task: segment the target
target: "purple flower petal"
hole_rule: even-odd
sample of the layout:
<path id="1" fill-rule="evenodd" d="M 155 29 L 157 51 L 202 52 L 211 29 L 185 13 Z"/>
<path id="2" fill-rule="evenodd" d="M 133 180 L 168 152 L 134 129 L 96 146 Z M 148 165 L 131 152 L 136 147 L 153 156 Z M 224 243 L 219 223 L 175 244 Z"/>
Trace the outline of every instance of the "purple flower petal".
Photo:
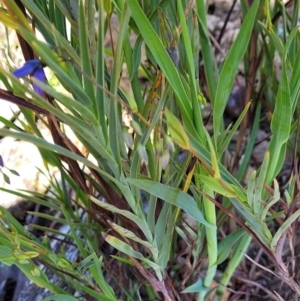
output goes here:
<path id="1" fill-rule="evenodd" d="M 45 83 L 46 79 L 46 76 L 42 65 L 41 65 L 37 67 L 33 75 L 34 78 L 44 83 Z M 38 95 L 42 96 L 44 92 L 41 87 L 40 88 L 37 84 L 33 83 L 33 89 Z"/>
<path id="2" fill-rule="evenodd" d="M 2 156 L 0 154 L 0 166 L 3 167 L 4 167 L 4 164 Z"/>
<path id="3" fill-rule="evenodd" d="M 15 70 L 12 74 L 17 77 L 19 78 L 22 77 L 29 75 L 30 75 L 35 72 L 36 69 L 40 66 L 42 67 L 41 61 L 38 59 L 34 59 L 32 60 L 26 61 L 24 65 L 20 68 Z"/>

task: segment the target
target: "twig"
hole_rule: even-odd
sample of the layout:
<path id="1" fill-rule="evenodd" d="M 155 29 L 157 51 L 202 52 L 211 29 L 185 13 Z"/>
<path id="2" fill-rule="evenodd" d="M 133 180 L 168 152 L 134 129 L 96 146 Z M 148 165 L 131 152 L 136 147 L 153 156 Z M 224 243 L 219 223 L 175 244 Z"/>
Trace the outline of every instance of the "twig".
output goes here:
<path id="1" fill-rule="evenodd" d="M 15 95 L 14 94 L 13 92 L 4 90 L 5 89 L 0 89 L 0 99 L 1 99 L 25 108 L 31 109 L 36 112 L 48 116 L 51 114 L 49 112 L 33 104 L 26 100 Z"/>
<path id="2" fill-rule="evenodd" d="M 245 283 L 248 283 L 254 286 L 258 287 L 262 290 L 267 293 L 269 297 L 276 301 L 280 300 L 279 299 L 278 297 L 265 287 L 257 282 L 256 281 L 248 280 L 250 279 L 240 278 L 241 277 L 237 278 Z"/>

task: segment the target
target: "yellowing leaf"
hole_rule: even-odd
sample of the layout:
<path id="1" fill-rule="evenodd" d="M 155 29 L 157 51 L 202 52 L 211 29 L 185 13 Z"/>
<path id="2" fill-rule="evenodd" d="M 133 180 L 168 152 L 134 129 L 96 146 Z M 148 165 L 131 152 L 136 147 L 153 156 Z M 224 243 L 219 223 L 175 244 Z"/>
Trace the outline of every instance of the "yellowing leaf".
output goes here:
<path id="1" fill-rule="evenodd" d="M 168 127 L 172 140 L 176 143 L 181 147 L 185 149 L 189 149 L 189 139 L 182 125 L 179 121 L 177 117 L 176 117 L 167 109 L 165 109 L 165 114 Z"/>

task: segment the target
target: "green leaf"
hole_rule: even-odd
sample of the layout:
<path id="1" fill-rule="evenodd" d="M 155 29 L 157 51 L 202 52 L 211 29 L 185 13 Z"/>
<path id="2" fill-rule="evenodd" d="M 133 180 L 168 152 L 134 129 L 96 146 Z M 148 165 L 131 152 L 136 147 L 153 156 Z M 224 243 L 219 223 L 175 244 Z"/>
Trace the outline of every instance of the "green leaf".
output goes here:
<path id="1" fill-rule="evenodd" d="M 12 265 L 16 259 L 14 257 L 11 249 L 5 246 L 0 245 L 0 262 L 2 262 L 7 265 Z"/>
<path id="2" fill-rule="evenodd" d="M 97 283 L 105 295 L 112 299 L 113 300 L 115 300 L 115 296 L 114 292 L 112 288 L 107 282 L 104 277 L 101 264 L 102 258 L 98 259 L 96 255 L 90 242 L 88 240 L 88 245 L 90 250 L 94 256 L 93 257 L 93 262 L 94 264 L 89 266 L 90 271 L 93 276 L 94 279 Z"/>
<path id="3" fill-rule="evenodd" d="M 280 192 L 278 183 L 276 179 L 274 179 L 274 195 L 271 199 L 267 204 L 263 210 L 261 215 L 261 219 L 262 221 L 266 219 L 267 213 L 268 213 L 270 208 L 279 201 L 280 197 Z"/>
<path id="4" fill-rule="evenodd" d="M 151 52 L 171 86 L 176 95 L 176 100 L 178 103 L 181 112 L 183 116 L 184 123 L 191 132 L 195 133 L 191 117 L 193 116 L 191 104 L 182 82 L 180 78 L 177 70 L 165 48 L 161 40 L 158 36 L 145 14 L 142 10 L 137 0 L 129 0 L 125 2 L 129 5 L 132 15 L 132 17 L 136 23 L 137 27 L 139 30 Z"/>
<path id="5" fill-rule="evenodd" d="M 13 175 L 20 176 L 18 172 L 12 169 L 7 168 Z"/>
<path id="6" fill-rule="evenodd" d="M 218 154 L 220 157 L 227 148 L 232 138 L 237 131 L 237 130 L 246 114 L 251 104 L 251 102 L 249 102 L 245 107 L 235 123 L 234 123 L 233 127 L 229 130 L 227 136 L 222 139 L 218 142 Z"/>
<path id="7" fill-rule="evenodd" d="M 134 250 L 129 244 L 125 243 L 119 239 L 113 236 L 109 235 L 105 234 L 107 233 L 102 233 L 102 235 L 107 242 L 115 248 L 120 251 L 132 257 L 139 259 L 143 259 L 144 257 L 141 253 Z"/>
<path id="8" fill-rule="evenodd" d="M 77 270 L 81 272 L 79 273 L 85 273 L 86 270 L 92 265 L 94 265 L 93 259 L 96 255 L 97 254 L 93 253 L 89 255 L 80 262 L 77 267 Z"/>
<path id="9" fill-rule="evenodd" d="M 210 154 L 206 148 L 201 144 L 197 138 L 190 133 L 188 132 L 189 141 L 190 141 L 191 152 L 203 163 L 209 167 L 212 165 L 211 162 L 211 158 Z M 240 183 L 237 180 L 220 162 L 219 164 L 219 168 L 221 176 L 222 179 L 227 182 L 234 185 L 232 186 L 234 187 L 242 193 L 244 190 Z"/>
<path id="10" fill-rule="evenodd" d="M 217 64 L 213 49 L 211 45 L 208 27 L 207 24 L 207 13 L 206 1 L 202 0 L 196 0 L 196 6 L 197 14 L 199 25 L 198 24 L 199 30 L 199 36 L 201 47 L 203 58 L 204 70 L 207 82 L 209 93 L 210 98 L 213 104 L 214 103 L 218 76 L 218 71 Z"/>
<path id="11" fill-rule="evenodd" d="M 240 30 L 236 39 L 228 54 L 221 71 L 219 80 L 217 86 L 215 101 L 213 109 L 214 109 L 213 124 L 215 139 L 216 142 L 221 131 L 221 126 L 223 118 L 223 114 L 233 85 L 240 61 L 241 61 L 247 49 L 249 43 L 255 20 L 257 12 L 260 2 L 259 0 L 255 0 L 252 4 L 241 26 Z"/>
<path id="12" fill-rule="evenodd" d="M 82 1 L 79 2 L 79 33 L 80 43 L 79 41 L 80 48 L 81 66 L 83 73 L 83 84 L 85 93 L 89 96 L 90 100 L 94 103 L 93 104 L 94 111 L 96 106 L 95 102 L 96 102 L 94 87 L 93 82 L 89 79 L 93 78 L 93 74 L 92 70 L 90 53 L 88 36 L 86 15 L 85 14 L 84 9 L 88 6 L 86 2 L 84 5 Z"/>
<path id="13" fill-rule="evenodd" d="M 206 139 L 202 130 L 204 125 L 203 126 L 202 114 L 198 100 L 197 82 L 196 75 L 194 58 L 193 54 L 192 45 L 191 46 L 192 40 L 190 34 L 191 34 L 188 30 L 187 22 L 187 18 L 184 13 L 182 5 L 183 5 L 181 0 L 177 0 L 177 6 L 180 23 L 182 28 L 183 46 L 186 54 L 187 66 L 189 77 L 190 97 L 192 105 L 193 111 L 193 118 L 195 127 L 202 140 Z"/>
<path id="14" fill-rule="evenodd" d="M 271 122 L 271 127 L 272 137 L 268 149 L 270 152 L 270 161 L 269 166 L 266 177 L 265 183 L 268 185 L 279 172 L 284 162 L 286 150 L 286 144 L 289 138 L 291 125 L 292 110 L 291 102 L 289 86 L 287 74 L 286 65 L 283 61 L 281 79 L 278 91 L 276 96 L 275 107 Z"/>
<path id="15" fill-rule="evenodd" d="M 40 301 L 79 301 L 79 299 L 77 299 L 69 295 L 65 295 L 59 294 L 58 295 L 54 295 L 43 299 Z"/>
<path id="16" fill-rule="evenodd" d="M 46 288 L 52 292 L 58 294 L 62 294 L 66 293 L 65 290 L 50 282 L 46 274 L 41 269 L 39 276 L 33 275 L 32 270 L 35 267 L 31 261 L 29 264 L 20 264 L 16 263 L 16 264 L 25 275 L 28 279 L 35 283 L 36 285 L 41 287 Z"/>
<path id="17" fill-rule="evenodd" d="M 204 293 L 208 292 L 209 289 L 203 286 L 203 281 L 204 280 L 200 279 L 198 280 L 193 284 L 184 289 L 181 293 L 189 293 L 206 292 Z"/>
<path id="18" fill-rule="evenodd" d="M 128 182 L 153 195 L 175 206 L 180 208 L 199 222 L 203 224 L 207 227 L 216 227 L 206 221 L 203 214 L 198 207 L 194 199 L 189 195 L 175 188 L 156 182 L 149 180 L 126 179 Z"/>
<path id="19" fill-rule="evenodd" d="M 254 170 L 251 175 L 248 181 L 247 194 L 247 200 L 250 207 L 251 209 L 253 206 L 254 195 L 256 183 L 256 171 Z"/>
<path id="20" fill-rule="evenodd" d="M 8 184 L 10 184 L 10 178 L 2 171 L 1 171 L 3 175 L 4 181 Z"/>
<path id="21" fill-rule="evenodd" d="M 243 215 L 247 222 L 247 227 L 248 225 L 250 229 L 256 233 L 256 234 L 260 239 L 266 246 L 270 246 L 271 238 L 272 240 L 272 235 L 264 223 L 263 223 L 252 213 L 250 208 L 242 202 L 239 201 L 233 198 L 232 197 L 231 201 L 238 211 Z"/>
<path id="22" fill-rule="evenodd" d="M 240 181 L 242 180 L 248 168 L 249 163 L 255 143 L 256 139 L 256 136 L 259 128 L 259 124 L 261 113 L 261 103 L 259 102 L 256 109 L 255 116 L 250 136 L 244 154 L 243 158 L 236 175 L 236 179 Z"/>
<path id="23" fill-rule="evenodd" d="M 276 252 L 276 248 L 279 240 L 281 237 L 293 223 L 295 220 L 299 218 L 300 214 L 300 209 L 299 209 L 296 211 L 287 219 L 285 221 L 279 228 L 273 238 L 271 242 L 271 250 L 274 252 Z"/>
<path id="24" fill-rule="evenodd" d="M 182 230 L 178 227 L 175 228 L 175 229 L 178 234 L 184 241 L 187 245 L 189 247 L 191 247 L 191 245 L 187 236 L 184 232 L 183 230 Z"/>
<path id="25" fill-rule="evenodd" d="M 158 254 L 158 250 L 155 246 L 144 240 L 143 240 L 136 236 L 133 232 L 126 229 L 112 222 L 108 221 L 112 229 L 119 233 L 119 234 L 135 241 L 141 244 L 147 248 L 149 248 L 154 257 L 157 258 Z"/>
<path id="26" fill-rule="evenodd" d="M 201 175 L 197 175 L 204 184 L 208 186 L 211 190 L 215 191 L 215 192 L 227 197 L 231 198 L 232 197 L 237 197 L 236 193 L 235 192 L 231 187 L 231 185 L 225 182 L 220 179 L 214 178 L 210 176 Z"/>
<path id="27" fill-rule="evenodd" d="M 262 198 L 263 186 L 265 181 L 265 177 L 266 175 L 269 162 L 269 152 L 266 152 L 264 157 L 256 184 L 253 202 L 253 211 L 255 215 L 259 215 L 261 212 L 262 204 L 261 202 Z"/>
<path id="28" fill-rule="evenodd" d="M 179 121 L 177 117 L 174 116 L 171 112 L 171 111 L 166 108 L 165 110 L 165 114 L 167 121 L 168 127 L 172 140 L 176 143 L 181 147 L 185 149 L 189 149 L 189 139 L 182 125 Z"/>
<path id="29" fill-rule="evenodd" d="M 105 202 L 99 200 L 91 196 L 90 198 L 94 203 L 107 210 L 124 216 L 134 222 L 143 232 L 148 240 L 148 241 L 152 241 L 152 235 L 149 229 L 147 224 L 137 216 L 135 215 L 131 212 L 130 211 L 122 210 L 112 205 L 108 204 Z"/>
<path id="30" fill-rule="evenodd" d="M 224 292 L 224 288 L 227 287 L 228 283 L 229 283 L 230 279 L 243 259 L 246 252 L 251 242 L 252 237 L 246 233 L 244 231 L 244 235 L 241 236 L 234 247 L 232 251 L 232 255 L 222 276 L 220 281 L 220 285 L 218 290 L 220 293 Z"/>
<path id="31" fill-rule="evenodd" d="M 239 229 L 236 231 L 231 233 L 221 240 L 218 244 L 218 259 L 217 264 L 221 264 L 223 262 L 227 259 L 230 252 L 233 246 L 241 237 L 243 235 L 246 233 L 243 229 Z"/>

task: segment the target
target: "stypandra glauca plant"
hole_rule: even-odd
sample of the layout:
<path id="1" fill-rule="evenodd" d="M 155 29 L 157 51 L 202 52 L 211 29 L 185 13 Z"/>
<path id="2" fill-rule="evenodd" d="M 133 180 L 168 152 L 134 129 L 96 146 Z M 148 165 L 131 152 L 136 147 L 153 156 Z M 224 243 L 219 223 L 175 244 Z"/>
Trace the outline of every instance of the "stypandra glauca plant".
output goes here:
<path id="1" fill-rule="evenodd" d="M 38 148 L 46 166 L 56 167 L 61 173 L 60 184 L 49 174 L 49 182 L 56 193 L 45 195 L 30 191 L 9 191 L 60 213 L 58 218 L 50 214 L 42 214 L 44 219 L 69 226 L 69 234 L 62 234 L 67 242 L 76 246 L 79 256 L 73 261 L 67 258 L 63 249 L 56 251 L 50 246 L 51 237 L 59 231 L 44 226 L 42 238 L 34 235 L 1 206 L 0 261 L 7 265 L 16 265 L 32 282 L 52 292 L 51 300 L 213 300 L 224 300 L 233 274 L 238 269 L 252 241 L 266 254 L 275 267 L 271 272 L 296 293 L 300 293 L 298 283 L 283 256 L 287 235 L 291 238 L 300 212 L 296 203 L 299 189 L 297 164 L 290 176 L 289 186 L 282 187 L 277 179 L 287 154 L 297 154 L 299 77 L 300 69 L 299 34 L 297 23 L 299 5 L 296 0 L 291 14 L 284 5 L 271 6 L 270 1 L 241 1 L 241 24 L 238 34 L 221 64 L 217 60 L 207 24 L 207 7 L 204 0 L 148 1 L 127 0 L 123 1 L 1 0 L 0 23 L 6 30 L 1 47 L 5 54 L 0 69 L 2 83 L 0 97 L 18 105 L 22 114 L 21 127 L 2 117 L 0 135 L 31 142 Z M 242 64 L 246 86 L 245 100 L 240 114 L 231 126 L 225 128 L 224 113 L 236 76 Z M 263 122 L 269 125 L 270 137 L 263 161 L 250 175 L 246 177 L 257 134 Z M 50 281 L 40 264 L 46 266 L 70 287 L 71 291 Z M 230 166 L 226 160 L 234 135 L 239 137 Z M 46 125 L 53 139 L 50 143 L 38 127 L 39 122 Z M 276 55 L 280 58 L 281 72 L 278 78 L 272 64 Z M 71 129 L 82 148 L 66 135 L 65 128 Z M 17 47 L 3 41 L 15 36 Z M 73 198 L 69 196 L 66 186 L 73 188 Z M 22 64 L 13 63 L 15 56 L 22 59 Z M 210 118 L 204 117 L 204 110 L 211 110 Z M 269 110 L 264 118 L 262 106 Z M 279 21 L 284 33 L 278 33 Z M 248 137 L 242 148 L 243 137 Z M 39 224 L 31 228 L 41 229 Z"/>

